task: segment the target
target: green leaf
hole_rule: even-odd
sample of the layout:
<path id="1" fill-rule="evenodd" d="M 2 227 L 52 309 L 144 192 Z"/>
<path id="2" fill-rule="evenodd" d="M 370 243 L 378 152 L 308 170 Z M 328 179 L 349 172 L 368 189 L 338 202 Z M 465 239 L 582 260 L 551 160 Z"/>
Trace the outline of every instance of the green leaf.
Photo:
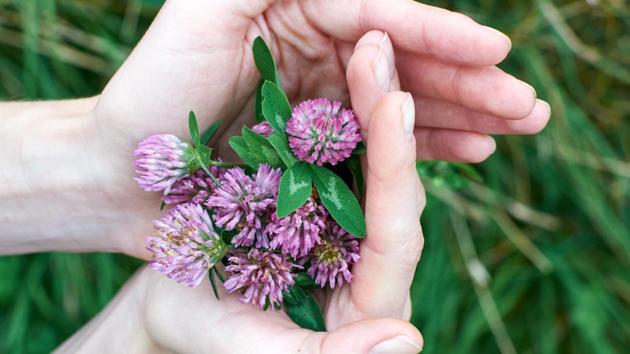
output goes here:
<path id="1" fill-rule="evenodd" d="M 262 105 L 262 99 L 263 101 L 262 92 L 262 86 L 265 81 L 264 79 L 261 79 L 258 84 L 258 86 L 256 92 L 255 116 L 256 122 L 259 123 L 265 120 L 263 116 Z"/>
<path id="2" fill-rule="evenodd" d="M 345 162 L 350 170 L 353 176 L 358 189 L 359 195 L 363 196 L 365 191 L 364 178 L 362 172 L 360 156 L 356 155 L 351 155 Z"/>
<path id="3" fill-rule="evenodd" d="M 301 287 L 304 288 L 319 288 L 319 287 L 311 277 L 305 272 L 301 272 L 296 275 L 295 279 L 295 283 Z"/>
<path id="4" fill-rule="evenodd" d="M 366 232 L 365 219 L 359 203 L 356 197 L 341 178 L 331 171 L 325 168 L 314 165 L 310 165 L 312 172 L 312 177 L 322 202 L 331 215 L 340 226 L 359 239 L 365 237 Z"/>
<path id="5" fill-rule="evenodd" d="M 211 140 L 218 130 L 222 122 L 220 121 L 216 121 L 209 127 L 204 131 L 200 138 L 200 140 L 201 144 L 206 145 L 207 145 L 210 140 Z"/>
<path id="6" fill-rule="evenodd" d="M 302 328 L 309 329 L 315 331 L 326 331 L 326 328 L 322 311 L 312 295 L 302 291 L 304 295 L 301 300 L 296 302 L 286 301 L 284 303 L 285 308 L 288 315 L 292 320 Z M 298 286 L 293 287 L 302 289 Z"/>
<path id="7" fill-rule="evenodd" d="M 295 210 L 302 206 L 310 196 L 312 192 L 312 183 L 310 170 L 305 163 L 298 163 L 286 170 L 282 176 L 279 186 L 276 214 L 280 218 L 284 218 Z"/>
<path id="8" fill-rule="evenodd" d="M 199 168 L 201 168 L 207 175 L 212 177 L 213 176 L 211 172 L 209 171 L 208 167 L 211 163 L 211 160 L 212 148 L 209 147 L 205 145 L 198 145 L 196 150 L 197 152 L 198 162 Z"/>
<path id="9" fill-rule="evenodd" d="M 197 151 L 199 155 L 200 161 L 202 166 L 206 166 L 210 165 L 211 160 L 212 148 L 211 148 L 206 145 L 202 144 L 197 147 Z"/>
<path id="10" fill-rule="evenodd" d="M 224 276 L 222 275 L 221 271 L 214 267 L 213 267 L 215 274 L 219 280 L 223 283 L 225 282 Z"/>
<path id="11" fill-rule="evenodd" d="M 200 167 L 201 163 L 199 154 L 197 150 L 193 145 L 190 145 L 185 148 L 184 153 L 184 160 L 186 161 L 188 173 L 191 174 L 195 173 Z"/>
<path id="12" fill-rule="evenodd" d="M 210 268 L 208 272 L 208 275 L 212 288 L 214 294 L 216 299 L 220 299 L 218 290 L 217 289 L 214 277 L 215 270 L 214 267 L 212 268 Z"/>
<path id="13" fill-rule="evenodd" d="M 252 48 L 254 60 L 261 77 L 258 88 L 256 92 L 256 121 L 260 122 L 264 120 L 262 106 L 263 97 L 262 92 L 262 87 L 265 81 L 269 81 L 275 84 L 280 88 L 282 87 L 277 72 L 274 60 L 271 52 L 264 40 L 259 36 L 254 40 Z"/>
<path id="14" fill-rule="evenodd" d="M 264 117 L 274 129 L 277 132 L 284 136 L 286 123 L 290 117 L 292 112 L 292 109 L 288 99 L 283 91 L 277 85 L 270 81 L 265 81 L 262 87 L 262 112 Z"/>
<path id="15" fill-rule="evenodd" d="M 258 169 L 259 165 L 255 160 L 249 153 L 249 149 L 243 137 L 241 136 L 233 136 L 229 139 L 228 143 L 230 146 L 244 163 L 254 169 Z"/>
<path id="16" fill-rule="evenodd" d="M 236 234 L 236 231 L 232 230 L 229 231 L 223 230 L 220 231 L 221 240 L 225 243 L 229 245 Z"/>
<path id="17" fill-rule="evenodd" d="M 271 144 L 274 148 L 286 166 L 288 168 L 289 168 L 299 161 L 296 158 L 288 145 L 286 138 L 278 133 L 274 132 L 267 139 Z"/>
<path id="18" fill-rule="evenodd" d="M 280 157 L 271 144 L 265 137 L 254 132 L 250 129 L 246 127 L 243 127 L 242 134 L 244 140 L 248 148 L 249 154 L 258 164 L 267 163 L 274 167 L 281 167 L 283 163 Z"/>
<path id="19" fill-rule="evenodd" d="M 271 52 L 269 48 L 265 42 L 259 35 L 254 41 L 252 47 L 255 64 L 260 74 L 262 80 L 267 80 L 272 82 L 276 84 L 281 87 L 275 64 L 274 59 Z"/>
<path id="20" fill-rule="evenodd" d="M 193 144 L 194 145 L 196 146 L 200 144 L 200 139 L 197 120 L 195 115 L 193 111 L 190 111 L 189 116 L 189 130 Z"/>
<path id="21" fill-rule="evenodd" d="M 352 152 L 353 155 L 359 155 L 363 154 L 367 152 L 367 148 L 365 144 L 364 143 L 360 141 Z"/>
<path id="22" fill-rule="evenodd" d="M 293 285 L 288 288 L 283 293 L 283 302 L 295 305 L 300 304 L 306 297 L 306 293 L 303 288 L 297 285 Z"/>

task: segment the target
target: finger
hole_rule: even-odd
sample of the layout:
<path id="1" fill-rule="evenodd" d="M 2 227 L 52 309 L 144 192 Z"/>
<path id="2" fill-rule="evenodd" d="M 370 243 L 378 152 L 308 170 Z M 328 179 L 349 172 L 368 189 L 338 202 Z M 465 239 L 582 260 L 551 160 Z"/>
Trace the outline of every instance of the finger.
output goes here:
<path id="1" fill-rule="evenodd" d="M 368 140 L 369 121 L 375 106 L 385 94 L 400 87 L 398 75 L 395 65 L 395 59 L 393 47 L 388 35 L 380 31 L 369 31 L 356 44 L 354 52 L 349 60 L 347 70 L 347 80 L 353 109 L 359 119 L 364 138 Z"/>
<path id="2" fill-rule="evenodd" d="M 454 12 L 418 3 L 411 0 L 372 0 L 368 1 L 356 0 L 350 1 L 318 0 L 305 2 L 303 11 L 312 23 L 326 33 L 340 40 L 354 41 L 370 30 L 381 30 L 389 33 L 396 47 L 416 53 L 432 56 L 445 61 L 469 65 L 495 65 L 503 60 L 511 48 L 510 38 L 495 30 L 478 24 L 468 17 Z"/>
<path id="3" fill-rule="evenodd" d="M 334 354 L 338 353 L 359 354 L 416 354 L 422 350 L 423 340 L 418 330 L 408 322 L 394 319 L 377 319 L 373 320 L 364 320 L 341 327 L 332 332 L 326 333 L 313 333 L 305 339 L 304 346 L 290 352 L 302 352 L 316 354 Z"/>
<path id="4" fill-rule="evenodd" d="M 355 46 L 355 50 L 348 63 L 347 72 L 348 85 L 353 107 L 359 118 L 365 141 L 369 138 L 370 120 L 374 117 L 373 112 L 378 103 L 389 91 L 399 89 L 398 76 L 394 65 L 395 61 L 393 47 L 387 34 L 380 31 L 370 31 L 363 36 Z M 389 314 L 406 319 L 410 317 L 410 303 L 408 297 L 403 296 L 402 309 L 391 308 L 384 311 L 380 306 L 372 308 L 370 304 L 363 301 L 362 290 L 352 292 L 359 295 L 357 301 L 359 308 L 351 308 L 341 316 L 347 320 L 354 320 L 374 316 Z M 360 159 L 365 176 L 370 165 L 365 155 Z M 354 282 L 360 284 L 363 276 L 359 275 L 359 280 Z"/>
<path id="5" fill-rule="evenodd" d="M 446 63 L 427 57 L 418 56 L 411 53 L 399 53 L 398 57 L 402 88 L 410 91 L 416 96 L 430 97 L 449 101 L 474 110 L 511 119 L 520 119 L 530 114 L 536 102 L 536 92 L 530 85 L 506 73 L 494 66 L 478 67 L 460 66 Z"/>
<path id="6" fill-rule="evenodd" d="M 347 72 L 348 85 L 353 108 L 359 119 L 364 138 L 368 140 L 370 136 L 369 131 L 371 115 L 376 105 L 388 91 L 399 89 L 398 75 L 394 65 L 395 61 L 394 54 L 388 35 L 379 31 L 370 31 L 358 41 L 355 50 L 348 63 Z M 417 140 L 418 159 L 433 160 L 443 160 L 463 162 L 480 162 L 486 159 L 495 149 L 494 140 L 486 135 L 473 132 L 438 129 L 421 129 L 422 117 L 427 117 L 428 126 L 434 125 L 438 127 L 443 124 L 445 128 L 457 129 L 470 126 L 476 122 L 467 121 L 468 117 L 460 117 L 442 120 L 440 118 L 448 115 L 451 110 L 454 115 L 463 112 L 470 114 L 473 112 L 456 105 L 436 100 L 430 100 L 418 98 L 414 101 L 424 105 L 417 110 L 416 118 L 417 132 L 420 136 Z M 524 122 L 522 126 L 526 126 L 529 122 Z M 437 104 L 436 108 L 432 107 L 433 103 Z M 513 124 L 519 121 L 508 121 Z M 492 123 L 485 122 L 488 127 Z"/>
<path id="7" fill-rule="evenodd" d="M 487 135 L 473 132 L 441 129 L 423 129 L 421 128 L 414 131 L 415 138 L 417 142 L 417 158 L 420 160 L 442 160 L 455 162 L 478 163 L 487 159 L 496 149 L 496 144 L 493 138 Z"/>
<path id="8" fill-rule="evenodd" d="M 541 131 L 548 123 L 551 113 L 549 104 L 541 100 L 536 100 L 536 103 L 529 115 L 522 119 L 518 120 L 507 119 L 504 117 L 486 114 L 475 111 L 456 104 L 440 100 L 420 97 L 415 99 L 416 113 L 416 128 L 439 128 L 477 132 L 487 134 L 535 134 Z"/>
<path id="9" fill-rule="evenodd" d="M 355 277 L 350 287 L 351 298 L 356 309 L 368 317 L 386 316 L 403 318 L 408 315 L 408 304 L 409 290 L 423 244 L 422 234 L 419 222 L 419 217 L 425 202 L 424 194 L 415 169 L 416 153 L 413 125 L 414 116 L 413 101 L 410 94 L 397 91 L 387 94 L 376 106 L 370 120 L 367 160 L 366 187 L 366 205 L 365 209 L 367 230 L 367 238 L 363 241 L 361 249 L 361 261 L 356 264 L 353 273 Z"/>

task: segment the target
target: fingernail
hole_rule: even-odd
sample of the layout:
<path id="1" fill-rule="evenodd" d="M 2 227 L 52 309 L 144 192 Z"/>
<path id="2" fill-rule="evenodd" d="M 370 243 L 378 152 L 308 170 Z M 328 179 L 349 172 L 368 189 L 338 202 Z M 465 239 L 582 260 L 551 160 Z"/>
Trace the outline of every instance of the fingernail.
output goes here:
<path id="1" fill-rule="evenodd" d="M 387 34 L 385 34 L 378 44 L 379 50 L 376 57 L 372 63 L 372 68 L 375 79 L 380 89 L 385 92 L 389 92 L 393 73 L 393 48 Z"/>
<path id="2" fill-rule="evenodd" d="M 487 31 L 491 33 L 498 38 L 510 43 L 511 46 L 511 41 L 509 37 L 505 34 L 501 32 L 494 28 L 487 26 L 483 26 Z"/>
<path id="3" fill-rule="evenodd" d="M 369 354 L 416 354 L 422 350 L 421 346 L 419 344 L 408 337 L 403 335 L 399 335 L 395 337 L 384 341 L 377 344 L 370 350 Z"/>
<path id="4" fill-rule="evenodd" d="M 489 154 L 487 155 L 492 155 L 496 150 L 496 141 L 493 137 L 489 136 L 487 138 L 487 143 Z"/>
<path id="5" fill-rule="evenodd" d="M 415 122 L 415 110 L 413 98 L 411 94 L 408 94 L 408 98 L 405 101 L 402 106 L 402 120 L 403 128 L 405 133 L 410 140 L 413 135 L 413 133 Z"/>
<path id="6" fill-rule="evenodd" d="M 539 99 L 537 99 L 537 103 L 538 102 L 544 106 L 546 111 L 547 111 L 550 116 L 551 113 L 551 107 L 549 103 L 543 100 Z"/>
<path id="7" fill-rule="evenodd" d="M 533 93 L 535 97 L 537 97 L 537 93 L 534 87 L 528 83 L 524 81 L 520 80 L 521 83 L 525 86 L 529 88 Z"/>
<path id="8" fill-rule="evenodd" d="M 386 31 L 378 44 L 379 48 L 383 49 L 384 54 L 387 61 L 388 67 L 390 70 L 390 76 L 393 76 L 395 68 L 395 57 L 394 52 L 393 45 L 389 36 Z"/>

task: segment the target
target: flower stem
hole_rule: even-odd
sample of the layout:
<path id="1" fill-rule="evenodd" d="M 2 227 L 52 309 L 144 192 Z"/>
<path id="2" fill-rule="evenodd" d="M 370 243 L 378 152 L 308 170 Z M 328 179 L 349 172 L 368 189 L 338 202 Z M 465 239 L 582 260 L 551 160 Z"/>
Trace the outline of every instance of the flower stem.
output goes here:
<path id="1" fill-rule="evenodd" d="M 244 164 L 236 162 L 228 162 L 214 161 L 210 161 L 210 165 L 212 166 L 225 167 L 229 168 L 232 167 L 240 167 L 244 166 Z"/>

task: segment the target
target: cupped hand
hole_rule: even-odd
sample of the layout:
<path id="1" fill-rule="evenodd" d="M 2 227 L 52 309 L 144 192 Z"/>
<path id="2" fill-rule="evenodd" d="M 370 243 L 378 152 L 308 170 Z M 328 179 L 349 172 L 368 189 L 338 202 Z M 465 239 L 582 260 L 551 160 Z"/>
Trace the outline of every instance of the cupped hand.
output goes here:
<path id="1" fill-rule="evenodd" d="M 316 332 L 300 328 L 290 320 L 286 314 L 278 310 L 263 311 L 241 303 L 233 296 L 223 294 L 219 301 L 215 298 L 207 281 L 203 282 L 200 287 L 192 289 L 178 284 L 145 267 L 129 281 L 101 314 L 58 348 L 54 353 L 102 353 L 121 352 L 133 354 L 178 353 L 182 354 L 215 353 L 245 354 L 254 353 L 266 354 L 287 353 L 322 354 L 416 354 L 422 350 L 422 338 L 418 330 L 407 321 L 394 318 L 373 318 L 342 324 L 325 332 Z"/>
<path id="2" fill-rule="evenodd" d="M 392 91 L 375 100 L 358 99 L 354 107 L 366 114 L 360 125 L 367 135 L 369 147 L 364 162 L 366 178 L 366 197 L 365 204 L 367 236 L 361 243 L 360 259 L 352 269 L 353 278 L 351 283 L 341 288 L 323 291 L 320 297 L 323 303 L 327 332 L 315 332 L 300 328 L 290 320 L 284 312 L 269 310 L 265 312 L 241 302 L 233 295 L 228 295 L 220 288 L 220 301 L 215 298 L 208 280 L 204 280 L 198 288 L 191 288 L 178 284 L 155 271 L 145 269 L 133 278 L 101 318 L 84 331 L 85 338 L 70 339 L 60 350 L 70 352 L 80 348 L 90 351 L 101 348 L 100 342 L 89 337 L 119 338 L 116 333 L 121 327 L 118 322 L 130 323 L 146 340 L 134 340 L 145 345 L 137 351 L 152 352 L 164 350 L 180 353 L 339 353 L 349 354 L 382 353 L 412 354 L 421 351 L 422 341 L 419 331 L 408 322 L 411 314 L 410 288 L 413 276 L 423 245 L 423 238 L 419 220 L 425 201 L 424 191 L 415 171 L 416 152 L 413 97 L 408 93 L 397 91 L 394 83 Z M 376 97 L 377 93 L 366 91 L 357 92 L 358 86 L 350 84 L 352 98 L 367 94 Z M 359 47 L 350 61 L 351 68 L 361 64 L 360 57 L 364 51 Z"/>
<path id="3" fill-rule="evenodd" d="M 246 1 L 168 0 L 145 36 L 103 92 L 96 111 L 99 123 L 107 131 L 130 138 L 123 148 L 131 149 L 134 143 L 151 133 L 164 132 L 186 135 L 186 112 L 194 109 L 205 125 L 221 119 L 236 133 L 244 123 L 253 123 L 253 102 L 258 76 L 251 54 L 252 39 L 260 35 L 266 39 L 275 55 L 283 84 L 291 101 L 322 96 L 343 100 L 347 99 L 347 86 L 344 74 L 349 57 L 358 39 L 369 30 L 387 31 L 394 46 L 385 48 L 383 57 L 372 60 L 382 91 L 387 91 L 392 80 L 400 80 L 403 88 L 414 95 L 418 113 L 416 124 L 423 135 L 431 135 L 425 144 L 434 145 L 428 150 L 422 148 L 420 158 L 474 161 L 483 160 L 490 152 L 487 148 L 475 153 L 464 154 L 452 153 L 449 146 L 456 143 L 476 152 L 479 145 L 490 142 L 487 134 L 534 133 L 544 127 L 549 116 L 548 105 L 538 100 L 532 87 L 493 66 L 505 58 L 511 48 L 510 39 L 497 31 L 478 24 L 464 15 L 406 0 L 340 1 L 333 0 L 283 1 L 262 0 Z M 399 77 L 391 77 L 394 65 L 393 50 L 398 54 Z"/>
<path id="4" fill-rule="evenodd" d="M 411 315 L 410 285 L 423 247 L 423 237 L 419 219 L 425 204 L 425 195 L 415 168 L 416 155 L 415 114 L 412 94 L 399 91 L 396 82 L 392 84 L 391 91 L 382 95 L 355 82 L 350 81 L 349 88 L 354 103 L 353 108 L 364 113 L 360 126 L 367 135 L 368 151 L 363 161 L 366 184 L 365 211 L 366 215 L 367 237 L 361 242 L 360 259 L 352 269 L 353 279 L 350 284 L 324 293 L 324 314 L 328 332 L 317 333 L 297 328 L 283 312 L 264 313 L 222 293 L 222 300 L 217 300 L 212 296 L 208 281 L 191 291 L 157 274 L 150 275 L 153 280 L 147 291 L 149 295 L 147 324 L 151 335 L 159 339 L 162 346 L 178 344 L 173 350 L 186 352 L 195 338 L 206 336 L 192 351 L 202 350 L 207 344 L 219 352 L 247 353 L 251 352 L 270 353 L 298 352 L 319 353 L 416 353 L 421 349 L 422 341 L 416 329 L 407 322 Z M 350 60 L 349 72 L 370 71 L 370 66 L 363 63 L 362 58 L 376 32 L 365 35 Z M 207 327 L 201 327 L 185 334 L 175 330 L 189 323 L 202 323 L 208 322 Z M 159 319 L 177 317 L 182 311 L 188 316 L 166 324 Z M 205 303 L 202 311 L 189 304 Z M 182 303 L 188 304 L 186 310 L 177 310 Z M 373 349 L 382 343 L 380 349 Z"/>
<path id="5" fill-rule="evenodd" d="M 357 84 L 355 91 L 370 90 L 367 108 L 356 108 L 359 117 L 366 121 L 376 101 L 399 84 L 413 95 L 416 114 L 414 123 L 418 158 L 474 162 L 482 161 L 494 151 L 495 143 L 488 134 L 529 134 L 541 130 L 549 118 L 549 106 L 538 99 L 532 87 L 493 66 L 505 58 L 511 47 L 510 39 L 497 31 L 478 24 L 464 15 L 406 0 L 343 1 L 329 0 L 293 1 L 251 0 L 245 1 L 168 0 L 146 34 L 100 96 L 94 112 L 95 129 L 99 137 L 101 153 L 110 173 L 105 192 L 116 208 L 129 211 L 129 217 L 119 229 L 149 233 L 149 221 L 159 215 L 156 205 L 158 196 L 148 197 L 132 181 L 131 153 L 138 141 L 153 133 L 172 133 L 183 137 L 187 136 L 187 112 L 194 109 L 203 128 L 218 120 L 225 122 L 214 144 L 225 159 L 227 137 L 239 132 L 242 125 L 253 123 L 255 92 L 259 78 L 252 58 L 251 45 L 255 37 L 263 35 L 274 53 L 282 82 L 291 101 L 324 96 L 348 102 L 348 85 Z M 349 70 L 348 82 L 345 75 L 354 46 L 363 34 L 376 29 L 386 32 L 362 56 L 365 70 Z M 128 237 L 121 248 L 126 252 L 141 257 L 147 256 L 138 240 Z M 361 83 L 372 85 L 361 88 Z"/>

